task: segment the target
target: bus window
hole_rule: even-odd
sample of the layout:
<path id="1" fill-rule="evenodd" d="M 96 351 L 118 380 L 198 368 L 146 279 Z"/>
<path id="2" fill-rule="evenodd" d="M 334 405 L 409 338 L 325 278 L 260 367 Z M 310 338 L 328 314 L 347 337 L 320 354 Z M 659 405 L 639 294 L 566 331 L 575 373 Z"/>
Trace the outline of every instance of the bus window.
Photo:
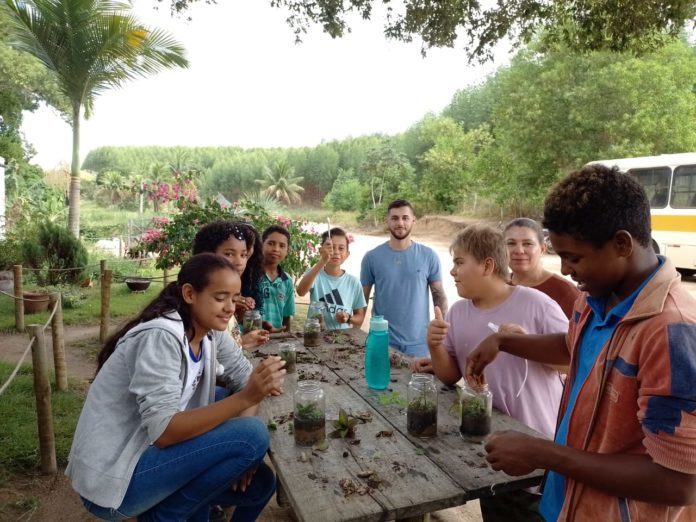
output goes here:
<path id="1" fill-rule="evenodd" d="M 696 208 L 696 165 L 687 165 L 675 168 L 674 175 L 671 198 L 671 206 L 674 208 Z"/>
<path id="2" fill-rule="evenodd" d="M 667 204 L 669 192 L 669 184 L 672 170 L 668 167 L 655 167 L 657 168 L 630 169 L 627 173 L 634 177 L 644 188 L 650 203 L 651 208 L 665 208 Z"/>

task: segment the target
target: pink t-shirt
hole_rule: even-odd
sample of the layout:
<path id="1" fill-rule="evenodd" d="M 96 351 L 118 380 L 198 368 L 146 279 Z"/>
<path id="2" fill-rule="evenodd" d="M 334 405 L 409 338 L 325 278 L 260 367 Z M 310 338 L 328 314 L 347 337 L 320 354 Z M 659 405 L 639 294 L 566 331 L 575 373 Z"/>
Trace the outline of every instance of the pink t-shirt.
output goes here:
<path id="1" fill-rule="evenodd" d="M 456 358 L 462 375 L 466 375 L 466 357 L 482 340 L 493 333 L 488 324 L 492 323 L 497 326 L 508 323 L 520 325 L 530 334 L 567 333 L 568 321 L 558 304 L 545 294 L 532 288 L 517 286 L 504 302 L 492 309 L 478 309 L 468 298 L 457 301 L 448 311 L 446 320 L 451 324 L 443 344 L 450 354 Z M 527 425 L 549 438 L 553 438 L 563 385 L 559 373 L 544 365 L 501 352 L 485 372 L 495 408 Z"/>

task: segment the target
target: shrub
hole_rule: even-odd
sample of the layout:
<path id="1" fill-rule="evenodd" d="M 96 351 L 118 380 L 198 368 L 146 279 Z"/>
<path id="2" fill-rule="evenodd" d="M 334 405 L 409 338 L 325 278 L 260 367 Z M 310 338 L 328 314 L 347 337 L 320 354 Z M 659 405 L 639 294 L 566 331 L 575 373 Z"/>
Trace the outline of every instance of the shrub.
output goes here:
<path id="1" fill-rule="evenodd" d="M 171 268 L 182 263 L 190 256 L 195 234 L 205 224 L 219 220 L 228 220 L 245 221 L 254 226 L 260 234 L 267 227 L 273 224 L 280 224 L 289 230 L 291 238 L 287 256 L 282 265 L 284 270 L 296 278 L 317 261 L 317 247 L 320 241 L 319 235 L 309 228 L 306 221 L 299 221 L 280 216 L 273 216 L 258 204 L 245 200 L 225 206 L 214 200 L 210 199 L 203 204 L 181 198 L 177 203 L 180 213 L 171 218 L 153 218 L 152 228 L 144 233 L 140 239 L 129 251 L 130 257 L 140 257 L 148 253 L 154 253 L 158 256 L 156 266 L 160 269 Z"/>
<path id="2" fill-rule="evenodd" d="M 88 261 L 88 254 L 83 244 L 67 229 L 50 222 L 44 222 L 38 226 L 37 236 L 36 240 L 28 239 L 22 244 L 23 262 L 28 266 L 37 270 L 36 274 L 37 282 L 41 285 L 75 284 L 81 280 Z M 40 269 L 46 269 L 46 276 L 41 273 Z"/>
<path id="3" fill-rule="evenodd" d="M 12 270 L 13 266 L 22 263 L 22 252 L 20 242 L 8 239 L 6 240 L 0 240 L 0 270 Z"/>

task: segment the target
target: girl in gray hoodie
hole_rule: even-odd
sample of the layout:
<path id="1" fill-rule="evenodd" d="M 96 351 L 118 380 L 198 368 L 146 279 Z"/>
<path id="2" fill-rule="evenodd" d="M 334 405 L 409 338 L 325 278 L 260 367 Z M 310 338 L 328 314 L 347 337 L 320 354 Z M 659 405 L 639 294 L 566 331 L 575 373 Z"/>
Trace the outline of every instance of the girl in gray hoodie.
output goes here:
<path id="1" fill-rule="evenodd" d="M 181 268 L 176 282 L 170 284 L 143 311 L 108 340 L 99 355 L 97 375 L 91 386 L 77 426 L 66 473 L 89 511 L 103 520 L 121 520 L 137 517 L 139 521 L 170 520 L 208 520 L 209 505 L 236 506 L 232 521 L 256 520 L 275 490 L 275 476 L 262 460 L 268 448 L 268 433 L 264 422 L 253 416 L 259 402 L 270 393 L 279 391 L 285 371 L 279 357 L 270 357 L 253 369 L 225 330 L 234 311 L 241 284 L 239 276 L 227 259 L 219 255 L 206 253 L 193 256 Z M 233 394 L 215 403 L 216 359 L 225 369 L 219 377 Z"/>

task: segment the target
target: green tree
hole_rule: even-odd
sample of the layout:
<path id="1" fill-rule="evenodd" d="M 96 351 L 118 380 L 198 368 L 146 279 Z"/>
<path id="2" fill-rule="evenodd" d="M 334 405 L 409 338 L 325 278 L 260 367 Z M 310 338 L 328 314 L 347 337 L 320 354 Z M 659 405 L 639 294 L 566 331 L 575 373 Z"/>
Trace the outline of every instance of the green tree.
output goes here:
<path id="1" fill-rule="evenodd" d="M 361 167 L 361 178 L 366 187 L 366 195 L 361 206 L 361 213 L 365 218 L 370 214 L 376 227 L 383 214 L 388 201 L 401 197 L 409 197 L 413 191 L 414 175 L 413 168 L 403 153 L 397 151 L 391 143 L 386 142 L 379 147 L 374 148 L 367 153 L 366 159 Z"/>
<path id="2" fill-rule="evenodd" d="M 123 199 L 128 189 L 128 180 L 118 172 L 114 171 L 107 171 L 97 176 L 96 183 L 98 188 L 96 196 L 108 204 L 113 205 L 119 204 Z"/>
<path id="3" fill-rule="evenodd" d="M 330 192 L 326 196 L 323 203 L 325 207 L 335 211 L 352 211 L 359 208 L 361 197 L 362 199 L 363 188 L 356 174 L 350 169 L 340 169 L 337 177 Z"/>
<path id="4" fill-rule="evenodd" d="M 429 121 L 422 131 L 426 141 L 432 141 L 433 145 L 423 156 L 424 170 L 419 192 L 426 203 L 425 208 L 429 210 L 443 210 L 451 214 L 459 210 L 469 201 L 475 213 L 482 187 L 479 179 L 474 174 L 473 165 L 479 153 L 489 147 L 493 141 L 492 137 L 485 127 L 467 132 L 450 118 L 441 117 Z"/>
<path id="5" fill-rule="evenodd" d="M 147 76 L 165 68 L 188 65 L 183 49 L 173 38 L 163 31 L 146 27 L 130 13 L 128 4 L 107 0 L 6 0 L 14 46 L 35 56 L 55 75 L 62 92 L 70 101 L 73 136 L 68 224 L 70 231 L 79 237 L 79 212 L 80 190 L 79 164 L 80 122 L 83 107 L 85 119 L 90 116 L 97 96 L 107 89 L 120 86 L 126 81 L 139 76 Z"/>
<path id="6" fill-rule="evenodd" d="M 286 161 L 277 161 L 270 167 L 264 168 L 263 178 L 257 181 L 263 192 L 289 205 L 293 203 L 299 203 L 301 200 L 300 192 L 304 192 L 304 188 L 298 184 L 304 179 L 300 176 L 295 176 L 295 170 Z"/>
<path id="7" fill-rule="evenodd" d="M 375 5 L 388 4 L 384 33 L 387 37 L 410 42 L 415 37 L 421 38 L 424 50 L 431 47 L 453 47 L 460 36 L 467 40 L 466 50 L 470 57 L 481 59 L 489 58 L 496 43 L 509 37 L 516 42 L 527 42 L 538 30 L 546 30 L 547 41 L 564 43 L 581 50 L 607 49 L 614 51 L 633 49 L 641 51 L 653 49 L 664 41 L 664 35 L 678 36 L 680 30 L 696 16 L 696 3 L 692 0 L 635 0 L 618 4 L 615 0 L 528 0 L 485 2 L 464 2 L 460 0 L 406 0 L 398 3 L 385 0 L 350 0 L 317 2 L 313 0 L 270 0 L 271 5 L 285 9 L 289 14 L 287 20 L 299 42 L 311 25 L 317 24 L 333 38 L 341 37 L 350 30 L 347 17 L 354 14 L 365 20 L 371 19 Z M 182 11 L 197 0 L 169 0 L 173 11 Z"/>

